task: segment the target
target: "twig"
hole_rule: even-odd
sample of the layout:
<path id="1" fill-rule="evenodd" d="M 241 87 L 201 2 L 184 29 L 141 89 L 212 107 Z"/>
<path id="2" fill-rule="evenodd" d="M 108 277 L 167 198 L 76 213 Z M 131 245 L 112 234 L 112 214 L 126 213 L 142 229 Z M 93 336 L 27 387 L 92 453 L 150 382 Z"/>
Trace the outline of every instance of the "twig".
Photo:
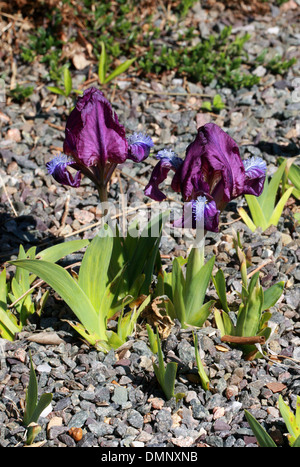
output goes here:
<path id="1" fill-rule="evenodd" d="M 242 217 L 237 217 L 239 218 L 229 221 L 231 222 L 224 223 L 220 223 L 220 226 L 223 226 L 232 224 L 240 220 L 241 218 Z"/>
<path id="2" fill-rule="evenodd" d="M 62 231 L 65 226 L 66 219 L 68 215 L 69 211 L 70 195 L 70 194 L 68 191 L 66 198 L 65 207 L 64 212 L 61 219 L 61 227 L 59 231 L 60 232 Z"/>
<path id="3" fill-rule="evenodd" d="M 247 276 L 248 278 L 252 277 L 255 273 L 261 269 L 266 265 L 273 261 L 273 260 L 269 258 L 270 259 L 268 259 L 262 263 L 254 270 L 250 272 Z"/>
<path id="4" fill-rule="evenodd" d="M 58 130 L 63 131 L 65 130 L 65 127 L 60 125 L 57 125 L 48 121 L 45 121 L 45 123 L 49 125 L 49 126 Z"/>
<path id="5" fill-rule="evenodd" d="M 263 336 L 248 336 L 250 337 L 242 336 L 238 336 L 224 335 L 221 337 L 221 341 L 224 342 L 240 344 L 247 344 L 249 345 L 257 343 L 260 344 L 264 344 L 265 342 L 265 337 Z"/>
<path id="6" fill-rule="evenodd" d="M 8 193 L 5 186 L 2 176 L 0 175 L 1 180 L 3 189 L 8 201 L 15 216 L 16 217 L 18 217 L 18 215 L 12 203 Z"/>
<path id="7" fill-rule="evenodd" d="M 149 94 L 154 95 L 159 95 L 176 96 L 180 96 L 185 97 L 189 96 L 208 97 L 212 97 L 211 95 L 207 94 L 198 93 L 186 92 L 187 93 L 179 92 L 160 91 L 148 90 L 142 90 L 131 88 L 127 88 L 126 91 Z"/>
<path id="8" fill-rule="evenodd" d="M 117 171 L 117 175 L 119 183 L 120 193 L 121 193 L 122 209 L 122 231 L 125 232 L 125 205 L 124 194 L 123 190 L 121 177 L 120 175 L 120 171 Z"/>
<path id="9" fill-rule="evenodd" d="M 103 220 L 102 219 L 93 224 L 91 224 L 82 228 L 78 230 L 68 234 L 63 237 L 66 238 L 73 236 L 77 234 L 96 227 L 102 224 Z M 141 206 L 140 206 L 133 208 L 127 210 L 125 214 L 129 214 L 139 209 L 144 209 L 151 205 L 157 203 L 154 201 Z M 117 214 L 111 218 L 112 220 L 117 218 L 121 216 L 124 213 L 120 213 L 118 214 Z"/>

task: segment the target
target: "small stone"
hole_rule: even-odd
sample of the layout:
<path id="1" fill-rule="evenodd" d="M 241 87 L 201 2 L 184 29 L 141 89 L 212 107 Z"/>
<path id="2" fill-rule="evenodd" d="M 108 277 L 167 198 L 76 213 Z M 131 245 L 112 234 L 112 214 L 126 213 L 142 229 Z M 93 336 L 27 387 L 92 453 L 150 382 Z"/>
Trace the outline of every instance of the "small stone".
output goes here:
<path id="1" fill-rule="evenodd" d="M 215 420 L 222 417 L 223 416 L 224 416 L 225 411 L 224 407 L 215 407 L 213 410 L 213 419 Z"/>
<path id="2" fill-rule="evenodd" d="M 52 369 L 49 364 L 45 363 L 45 364 L 38 365 L 36 369 L 37 372 L 42 373 L 50 373 Z"/>
<path id="3" fill-rule="evenodd" d="M 6 134 L 5 139 L 11 140 L 16 142 L 20 142 L 22 138 L 19 129 L 15 128 L 12 128 L 8 130 Z"/>
<path id="4" fill-rule="evenodd" d="M 226 394 L 227 399 L 229 399 L 238 395 L 239 391 L 239 390 L 238 386 L 232 384 L 228 386 L 225 391 L 225 396 Z"/>
<path id="5" fill-rule="evenodd" d="M 267 408 L 267 413 L 273 417 L 277 419 L 280 417 L 279 411 L 276 407 L 272 407 L 272 406 Z"/>
<path id="6" fill-rule="evenodd" d="M 116 386 L 115 391 L 114 389 L 114 394 L 112 397 L 112 401 L 120 405 L 121 405 L 127 402 L 128 400 L 128 393 L 127 388 L 126 388 L 122 386 Z"/>
<path id="7" fill-rule="evenodd" d="M 215 432 L 228 431 L 230 431 L 231 427 L 223 420 L 219 419 L 216 421 L 213 426 Z"/>
<path id="8" fill-rule="evenodd" d="M 253 72 L 253 74 L 259 77 L 263 77 L 266 73 L 267 72 L 266 68 L 261 65 L 257 67 Z"/>
<path id="9" fill-rule="evenodd" d="M 153 409 L 156 409 L 161 410 L 163 407 L 165 403 L 163 399 L 155 397 L 154 398 L 150 398 L 149 397 L 148 402 L 151 403 Z"/>
<path id="10" fill-rule="evenodd" d="M 79 221 L 82 224 L 87 224 L 93 221 L 95 217 L 96 216 L 92 213 L 86 210 L 75 208 L 74 211 L 74 215 L 75 219 Z"/>
<path id="11" fill-rule="evenodd" d="M 83 436 L 83 433 L 81 428 L 79 428 L 73 427 L 69 429 L 68 434 L 77 442 L 81 440 Z"/>
<path id="12" fill-rule="evenodd" d="M 55 426 L 62 426 L 63 419 L 60 417 L 55 416 L 53 417 L 52 417 L 47 426 L 47 431 L 49 432 L 50 429 Z"/>
<path id="13" fill-rule="evenodd" d="M 280 392 L 287 387 L 286 386 L 286 385 L 282 383 L 275 382 L 271 382 L 266 384 L 266 386 L 274 393 Z"/>
<path id="14" fill-rule="evenodd" d="M 144 423 L 144 419 L 142 415 L 136 410 L 132 409 L 129 414 L 127 418 L 128 423 L 135 428 L 142 428 Z"/>

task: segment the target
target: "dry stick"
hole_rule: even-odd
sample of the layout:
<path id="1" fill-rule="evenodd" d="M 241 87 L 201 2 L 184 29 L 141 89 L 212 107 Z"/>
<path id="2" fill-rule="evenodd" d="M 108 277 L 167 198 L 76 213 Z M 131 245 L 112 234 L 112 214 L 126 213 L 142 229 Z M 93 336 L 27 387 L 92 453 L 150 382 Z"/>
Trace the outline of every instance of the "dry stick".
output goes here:
<path id="1" fill-rule="evenodd" d="M 61 226 L 59 230 L 59 232 L 61 232 L 65 226 L 66 219 L 69 211 L 70 195 L 70 194 L 68 191 L 66 199 L 64 212 L 61 219 Z"/>
<path id="2" fill-rule="evenodd" d="M 125 203 L 124 196 L 124 195 L 120 173 L 121 172 L 117 171 L 117 175 L 119 183 L 120 191 L 122 199 L 122 229 L 124 233 L 125 231 L 125 206 L 124 201 Z"/>
<path id="3" fill-rule="evenodd" d="M 93 228 L 98 226 L 102 224 L 103 220 L 101 218 L 101 220 L 95 223 L 84 227 L 78 230 L 68 234 L 63 237 L 66 238 L 73 236 L 77 234 Z M 154 201 L 141 206 L 129 209 L 126 212 L 126 214 L 136 211 L 139 209 L 144 209 L 151 205 L 157 203 Z M 112 217 L 111 219 L 115 219 L 121 216 L 122 214 L 123 213 L 119 213 Z"/>
<path id="4" fill-rule="evenodd" d="M 263 345 L 265 342 L 265 337 L 263 336 L 250 336 L 248 337 L 244 336 L 240 337 L 238 336 L 224 335 L 221 337 L 221 341 L 224 342 L 240 344 L 253 344 L 258 343 Z"/>
<path id="5" fill-rule="evenodd" d="M 252 277 L 255 273 L 264 267 L 264 266 L 273 261 L 272 259 L 268 259 L 266 260 L 259 266 L 254 270 L 250 272 L 247 276 L 248 278 Z"/>
<path id="6" fill-rule="evenodd" d="M 154 95 L 158 95 L 177 96 L 181 96 L 185 97 L 190 96 L 207 97 L 211 97 L 211 95 L 207 94 L 198 93 L 186 92 L 187 93 L 179 92 L 157 91 L 151 90 L 142 90 L 131 88 L 127 88 L 126 91 L 149 94 Z"/>
<path id="7" fill-rule="evenodd" d="M 4 191 L 8 201 L 15 216 L 16 217 L 18 217 L 18 215 L 12 203 L 8 193 L 5 186 L 2 176 L 0 175 L 1 180 Z"/>

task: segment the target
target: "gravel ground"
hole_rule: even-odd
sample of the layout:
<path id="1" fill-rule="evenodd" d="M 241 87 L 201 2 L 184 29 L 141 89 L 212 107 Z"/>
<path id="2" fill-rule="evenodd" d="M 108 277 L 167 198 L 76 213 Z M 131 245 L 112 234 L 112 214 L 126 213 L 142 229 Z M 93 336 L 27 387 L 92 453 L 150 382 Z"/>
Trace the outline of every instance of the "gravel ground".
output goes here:
<path id="1" fill-rule="evenodd" d="M 175 392 L 184 392 L 185 396 L 180 402 L 166 401 L 153 372 L 153 360 L 143 322 L 139 323 L 135 332 L 122 349 L 103 354 L 83 343 L 64 320 L 73 316 L 52 291 L 41 317 L 34 317 L 13 343 L 0 339 L 0 447 L 24 446 L 26 431 L 22 424 L 25 391 L 29 380 L 29 350 L 32 356 L 38 379 L 39 393 L 53 392 L 52 413 L 38 421 L 43 429 L 34 441 L 48 447 L 60 446 L 143 447 L 236 447 L 257 446 L 257 442 L 245 418 L 244 409 L 249 410 L 268 431 L 280 446 L 287 446 L 286 428 L 278 408 L 279 393 L 295 411 L 296 396 L 300 394 L 299 308 L 300 300 L 300 265 L 299 229 L 292 216 L 298 207 L 292 198 L 286 207 L 277 228 L 272 226 L 266 231 L 252 233 L 238 218 L 237 207 L 244 205 L 243 198 L 229 204 L 222 216 L 220 233 L 208 235 L 206 241 L 206 257 L 216 254 L 215 271 L 222 267 L 229 291 L 235 290 L 240 284 L 239 265 L 232 246 L 232 228 L 241 232 L 243 245 L 251 248 L 253 265 L 248 272 L 260 267 L 262 286 L 267 287 L 280 280 L 287 282 L 282 297 L 272 309 L 272 322 L 278 326 L 268 344 L 269 357 L 246 362 L 240 351 L 222 343 L 212 317 L 197 331 L 202 351 L 202 358 L 210 379 L 211 391 L 202 390 L 198 379 L 191 330 L 182 330 L 176 322 L 168 338 L 163 343 L 165 360 L 179 363 Z M 119 80 L 113 103 L 120 120 L 129 132 L 139 130 L 149 132 L 155 143 L 155 150 L 168 146 L 183 156 L 186 147 L 194 138 L 197 127 L 211 120 L 223 127 L 239 144 L 242 156 L 257 155 L 266 159 L 270 176 L 276 169 L 277 156 L 299 156 L 300 123 L 299 118 L 300 103 L 294 98 L 300 87 L 300 59 L 284 77 L 271 75 L 261 66 L 256 71 L 262 78 L 259 85 L 237 91 L 226 88 L 216 90 L 213 83 L 207 88 L 170 76 L 161 81 Z M 1 108 L 0 172 L 4 188 L 0 192 L 0 215 L 1 263 L 15 258 L 21 242 L 26 249 L 33 245 L 44 247 L 54 242 L 78 238 L 92 238 L 98 230 L 91 225 L 99 220 L 98 200 L 94 189 L 86 179 L 78 189 L 59 187 L 47 173 L 45 164 L 63 145 L 66 103 L 63 97 L 54 98 L 44 87 L 37 87 L 36 92 L 22 105 L 13 103 Z M 233 24 L 233 31 L 249 31 L 252 39 L 246 44 L 249 54 L 257 54 L 265 48 L 300 58 L 299 2 L 291 1 L 289 10 L 272 6 L 271 13 L 248 20 L 236 18 L 230 9 L 222 14 L 222 25 Z M 129 205 L 149 201 L 143 194 L 143 187 L 155 162 L 149 159 L 143 163 L 132 165 L 126 163 L 112 181 L 109 196 L 118 203 L 120 193 L 126 193 Z M 170 236 L 163 236 L 160 248 L 167 267 L 174 256 L 186 253 L 186 244 Z M 200 112 L 202 94 L 212 95 L 220 93 L 227 106 L 218 115 Z M 216 25 L 220 28 L 220 12 L 216 9 L 200 11 L 196 8 L 193 15 L 206 14 L 206 22 L 201 25 L 201 34 L 204 38 Z M 22 65 L 17 71 L 36 83 L 46 70 L 41 63 L 32 71 L 30 67 Z M 77 261 L 83 255 L 79 253 L 66 258 L 63 264 Z M 70 428 L 82 428 L 82 438 L 78 440 Z M 82 73 L 76 73 L 75 85 L 83 80 Z M 208 297 L 215 297 L 212 285 L 208 291 Z"/>

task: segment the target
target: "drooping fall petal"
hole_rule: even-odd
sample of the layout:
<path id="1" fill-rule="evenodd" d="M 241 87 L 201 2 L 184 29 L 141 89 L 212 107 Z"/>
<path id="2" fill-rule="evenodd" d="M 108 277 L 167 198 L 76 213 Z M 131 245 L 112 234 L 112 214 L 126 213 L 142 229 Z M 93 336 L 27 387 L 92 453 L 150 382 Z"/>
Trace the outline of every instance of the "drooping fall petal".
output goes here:
<path id="1" fill-rule="evenodd" d="M 163 201 L 167 196 L 159 189 L 159 185 L 166 179 L 170 170 L 176 171 L 182 163 L 182 159 L 177 156 L 172 150 L 165 149 L 158 152 L 157 156 L 156 156 L 159 160 L 158 164 L 154 168 L 152 172 L 150 180 L 148 184 L 145 189 L 145 195 L 157 201 Z"/>
<path id="2" fill-rule="evenodd" d="M 59 183 L 73 187 L 79 187 L 81 179 L 81 174 L 80 170 L 76 173 L 74 178 L 68 170 L 68 166 L 76 168 L 76 164 L 74 161 L 70 161 L 66 155 L 61 155 L 54 158 L 46 164 L 48 171 L 58 183 Z"/>
<path id="3" fill-rule="evenodd" d="M 149 155 L 151 147 L 153 147 L 154 144 L 150 136 L 146 135 L 142 133 L 135 133 L 128 137 L 127 140 L 129 145 L 128 150 L 128 158 L 129 158 L 136 162 L 140 162 L 146 159 Z"/>

